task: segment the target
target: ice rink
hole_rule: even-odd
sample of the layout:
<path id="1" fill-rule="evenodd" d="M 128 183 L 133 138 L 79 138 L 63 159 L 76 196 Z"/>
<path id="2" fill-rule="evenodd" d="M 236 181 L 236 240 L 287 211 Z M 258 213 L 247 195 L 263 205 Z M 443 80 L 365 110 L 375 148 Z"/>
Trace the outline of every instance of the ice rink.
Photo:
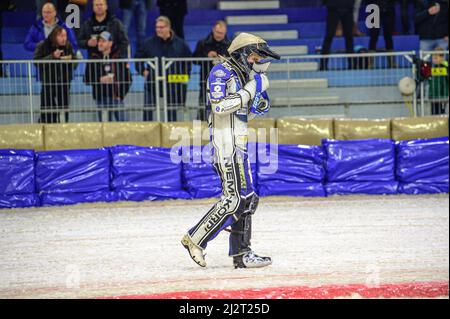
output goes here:
<path id="1" fill-rule="evenodd" d="M 273 257 L 273 265 L 262 269 L 233 269 L 231 260 L 228 256 L 228 233 L 223 232 L 208 246 L 206 259 L 209 267 L 202 269 L 194 263 L 179 242 L 182 236 L 209 208 L 215 200 L 148 202 L 131 202 L 6 210 L 0 210 L 0 245 L 1 249 L 0 272 L 0 298 L 88 298 L 130 296 L 134 298 L 162 296 L 169 297 L 175 292 L 200 291 L 204 297 L 212 296 L 205 290 L 228 291 L 231 297 L 240 297 L 239 293 L 246 289 L 265 289 L 269 298 L 289 297 L 275 293 L 279 287 L 302 289 L 318 287 L 344 287 L 350 285 L 377 287 L 388 285 L 410 287 L 411 291 L 425 286 L 430 291 L 440 289 L 439 297 L 448 298 L 449 263 L 449 195 L 422 196 L 354 196 L 319 198 L 262 198 L 254 220 L 253 247 L 257 253 L 266 254 Z M 329 297 L 356 297 L 343 294 Z"/>

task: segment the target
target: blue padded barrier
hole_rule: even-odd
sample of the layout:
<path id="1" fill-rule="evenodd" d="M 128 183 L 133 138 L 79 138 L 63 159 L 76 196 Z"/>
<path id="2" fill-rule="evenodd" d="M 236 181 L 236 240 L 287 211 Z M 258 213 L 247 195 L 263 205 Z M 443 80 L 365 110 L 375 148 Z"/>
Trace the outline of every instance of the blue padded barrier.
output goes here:
<path id="1" fill-rule="evenodd" d="M 325 196 L 324 188 L 322 183 L 325 177 L 324 162 L 325 158 L 322 146 L 291 145 L 278 145 L 278 151 L 272 144 L 272 150 L 270 144 L 266 144 L 265 147 L 258 149 L 258 159 L 257 172 L 258 184 L 257 188 L 260 196 L 278 195 L 307 196 Z"/>
<path id="2" fill-rule="evenodd" d="M 213 166 L 211 145 L 200 147 L 201 146 L 188 147 L 183 147 L 183 186 L 189 193 L 192 198 L 198 198 L 219 197 L 222 192 L 221 181 Z"/>
<path id="3" fill-rule="evenodd" d="M 327 156 L 326 165 L 327 177 L 325 187 L 329 195 L 338 194 L 395 194 L 397 191 L 398 183 L 395 179 L 395 145 L 393 141 L 389 139 L 373 139 L 342 141 L 326 139 L 322 141 Z"/>
<path id="4" fill-rule="evenodd" d="M 422 139 L 403 141 L 397 142 L 397 164 L 396 173 L 397 177 L 400 182 L 399 193 L 410 194 L 449 193 L 449 137 L 443 137 L 441 138 Z"/>
<path id="5" fill-rule="evenodd" d="M 36 185 L 43 205 L 58 205 L 73 204 L 85 202 L 108 201 L 114 201 L 115 197 L 110 191 L 110 162 L 108 149 L 102 148 L 103 149 L 50 151 L 36 153 Z"/>
<path id="6" fill-rule="evenodd" d="M 186 199 L 190 198 L 189 193 L 182 188 L 182 166 L 180 150 L 156 147 L 145 147 L 122 145 L 109 148 L 111 155 L 112 176 L 111 185 L 119 200 L 130 200 L 139 201 L 146 200 L 179 199 Z M 178 159 L 178 162 L 174 162 L 172 158 Z"/>
<path id="7" fill-rule="evenodd" d="M 35 154 L 33 150 L 11 150 L 0 150 L 0 208 L 27 207 L 39 205 L 39 199 L 35 192 Z"/>

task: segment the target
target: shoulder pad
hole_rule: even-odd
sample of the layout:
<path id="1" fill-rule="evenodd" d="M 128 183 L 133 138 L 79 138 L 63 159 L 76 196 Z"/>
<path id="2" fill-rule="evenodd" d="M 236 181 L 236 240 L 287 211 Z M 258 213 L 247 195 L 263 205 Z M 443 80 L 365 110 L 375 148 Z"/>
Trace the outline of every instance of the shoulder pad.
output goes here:
<path id="1" fill-rule="evenodd" d="M 220 63 L 213 67 L 209 75 L 208 79 L 210 92 L 210 96 L 211 100 L 218 100 L 224 98 L 226 94 L 226 85 L 227 81 L 231 76 L 231 72 Z"/>

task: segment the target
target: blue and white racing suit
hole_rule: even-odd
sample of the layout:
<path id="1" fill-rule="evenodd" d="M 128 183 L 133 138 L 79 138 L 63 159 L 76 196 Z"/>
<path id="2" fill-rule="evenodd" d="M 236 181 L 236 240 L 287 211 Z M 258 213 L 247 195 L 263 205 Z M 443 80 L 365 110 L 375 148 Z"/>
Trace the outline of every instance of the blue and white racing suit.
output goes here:
<path id="1" fill-rule="evenodd" d="M 256 210 L 258 203 L 258 197 L 254 191 L 251 171 L 247 151 L 248 129 L 247 124 L 255 115 L 252 111 L 256 111 L 254 105 L 260 104 L 259 96 L 268 89 L 268 78 L 263 74 L 243 74 L 239 68 L 230 60 L 225 60 L 212 68 L 208 78 L 207 87 L 209 106 L 207 110 L 212 144 L 214 152 L 214 166 L 221 179 L 222 185 L 222 197 L 189 232 L 193 242 L 203 248 L 223 230 L 231 225 L 230 246 L 229 256 L 237 256 L 250 251 L 251 225 L 251 216 Z M 261 100 L 261 104 L 265 102 L 266 110 L 268 109 L 267 100 Z"/>

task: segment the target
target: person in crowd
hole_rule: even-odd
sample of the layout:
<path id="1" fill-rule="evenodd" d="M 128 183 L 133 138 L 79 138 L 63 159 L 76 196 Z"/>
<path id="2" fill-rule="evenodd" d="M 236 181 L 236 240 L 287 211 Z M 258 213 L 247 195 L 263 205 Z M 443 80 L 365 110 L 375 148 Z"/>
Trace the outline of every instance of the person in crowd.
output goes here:
<path id="1" fill-rule="evenodd" d="M 42 10 L 42 18 L 36 21 L 31 27 L 25 39 L 24 46 L 26 50 L 31 52 L 35 52 L 38 43 L 46 39 L 49 35 L 57 26 L 61 27 L 65 29 L 67 34 L 68 40 L 71 44 L 72 47 L 76 52 L 78 49 L 77 41 L 73 30 L 66 25 L 64 21 L 60 19 L 57 15 L 57 11 L 55 6 L 52 2 L 48 2 L 43 5 Z"/>
<path id="2" fill-rule="evenodd" d="M 431 102 L 431 111 L 432 115 L 436 115 L 445 114 L 448 107 L 449 101 L 449 67 L 448 62 L 445 58 L 445 56 L 443 48 L 437 47 L 432 55 L 432 76 L 429 80 L 429 98 Z"/>
<path id="3" fill-rule="evenodd" d="M 383 30 L 383 34 L 385 43 L 385 47 L 388 52 L 392 52 L 394 50 L 393 33 L 394 35 L 396 17 L 395 12 L 395 4 L 396 0 L 367 0 L 366 5 L 374 4 L 380 7 L 380 25 Z M 375 52 L 377 48 L 377 44 L 380 32 L 380 28 L 370 28 L 369 31 L 370 40 L 369 43 L 369 52 Z M 394 57 L 390 56 L 388 58 L 388 67 L 395 67 L 396 65 Z"/>
<path id="4" fill-rule="evenodd" d="M 184 23 L 185 17 L 188 13 L 187 0 L 157 0 L 157 5 L 160 11 L 160 16 L 164 16 L 168 17 L 171 22 L 173 32 L 182 39 L 184 39 Z"/>
<path id="5" fill-rule="evenodd" d="M 399 0 L 400 4 L 400 10 L 401 18 L 402 30 L 403 34 L 407 35 L 410 34 L 410 18 L 409 7 L 411 3 L 414 7 L 415 6 L 416 0 Z"/>
<path id="6" fill-rule="evenodd" d="M 417 0 L 415 11 L 414 20 L 416 33 L 419 35 L 420 43 L 420 49 L 424 51 L 431 51 L 437 47 L 448 49 L 448 18 L 449 0 Z"/>
<path id="7" fill-rule="evenodd" d="M 127 57 L 129 42 L 124 26 L 118 18 L 109 12 L 107 0 L 93 0 L 93 14 L 87 21 L 86 20 L 81 28 L 78 39 L 79 46 L 84 49 L 87 49 L 89 58 L 92 58 L 93 54 L 98 56 L 98 37 L 102 32 L 107 31 L 111 34 L 114 41 L 114 50 L 117 49 L 120 53 L 122 57 Z"/>
<path id="8" fill-rule="evenodd" d="M 359 20 L 360 10 L 362 2 L 362 0 L 355 0 L 353 15 L 354 24 L 353 27 L 353 35 L 356 36 L 362 36 L 366 35 L 364 33 L 360 31 L 359 26 Z"/>
<path id="9" fill-rule="evenodd" d="M 354 0 L 323 0 L 323 1 L 327 8 L 326 31 L 325 37 L 323 41 L 321 54 L 325 55 L 330 54 L 331 46 L 339 22 L 342 23 L 345 40 L 346 53 L 353 53 L 353 20 Z M 322 58 L 320 67 L 322 71 L 328 69 L 328 58 Z M 351 60 L 349 60 L 350 64 Z"/>
<path id="10" fill-rule="evenodd" d="M 147 13 L 149 9 L 150 11 L 152 0 L 120 0 L 119 5 L 123 12 L 123 23 L 126 31 L 128 35 L 129 34 L 132 21 L 134 20 L 135 26 L 135 30 L 137 37 L 137 45 L 138 51 L 141 46 L 144 40 L 146 35 L 147 19 Z"/>
<path id="11" fill-rule="evenodd" d="M 231 43 L 227 36 L 227 26 L 225 22 L 219 19 L 214 25 L 211 32 L 208 36 L 197 43 L 193 56 L 196 57 L 207 57 L 216 59 L 220 56 L 228 56 L 227 49 Z M 206 120 L 205 113 L 206 93 L 205 91 L 207 78 L 213 66 L 213 62 L 207 61 L 198 62 L 201 64 L 200 76 L 199 105 L 200 106 L 199 110 L 198 119 L 202 120 Z"/>
<path id="12" fill-rule="evenodd" d="M 99 109 L 104 108 L 108 110 L 108 121 L 112 121 L 113 114 L 116 121 L 125 121 L 126 119 L 124 108 L 124 100 L 131 86 L 132 80 L 128 62 L 114 62 L 113 60 L 123 58 L 118 47 L 114 45 L 114 39 L 111 33 L 107 31 L 104 31 L 98 35 L 98 50 L 91 55 L 91 59 L 100 60 L 104 60 L 101 62 L 91 62 L 87 64 L 85 76 L 85 83 L 92 86 L 93 97 Z M 98 111 L 99 122 L 103 122 L 102 111 Z"/>
<path id="13" fill-rule="evenodd" d="M 144 42 L 141 50 L 137 52 L 136 58 L 142 58 L 167 57 L 171 58 L 182 57 L 191 57 L 192 53 L 188 45 L 184 40 L 177 36 L 171 28 L 171 22 L 168 17 L 161 16 L 156 19 L 156 23 L 155 27 L 156 33 L 154 37 L 150 38 Z M 178 61 L 173 63 L 166 71 L 167 79 L 166 84 L 167 91 L 168 121 L 177 121 L 177 109 L 185 105 L 187 88 L 191 66 L 190 62 Z M 162 97 L 162 87 L 158 95 L 155 89 L 155 74 L 149 65 L 145 63 L 137 63 L 137 71 L 146 79 L 144 102 L 144 107 L 149 109 L 144 111 L 144 121 L 153 121 L 153 111 L 155 107 L 157 95 Z"/>
<path id="14" fill-rule="evenodd" d="M 60 110 L 66 110 L 69 108 L 69 99 L 70 85 L 76 65 L 73 61 L 76 57 L 75 52 L 71 44 L 68 40 L 67 30 L 60 26 L 56 26 L 47 38 L 38 44 L 34 53 L 34 60 L 46 62 L 36 63 L 41 83 L 41 110 L 40 123 L 60 123 Z M 65 122 L 68 122 L 69 117 L 69 113 L 65 111 Z M 51 63 L 48 61 L 67 61 L 66 63 L 62 62 L 57 62 Z"/>

